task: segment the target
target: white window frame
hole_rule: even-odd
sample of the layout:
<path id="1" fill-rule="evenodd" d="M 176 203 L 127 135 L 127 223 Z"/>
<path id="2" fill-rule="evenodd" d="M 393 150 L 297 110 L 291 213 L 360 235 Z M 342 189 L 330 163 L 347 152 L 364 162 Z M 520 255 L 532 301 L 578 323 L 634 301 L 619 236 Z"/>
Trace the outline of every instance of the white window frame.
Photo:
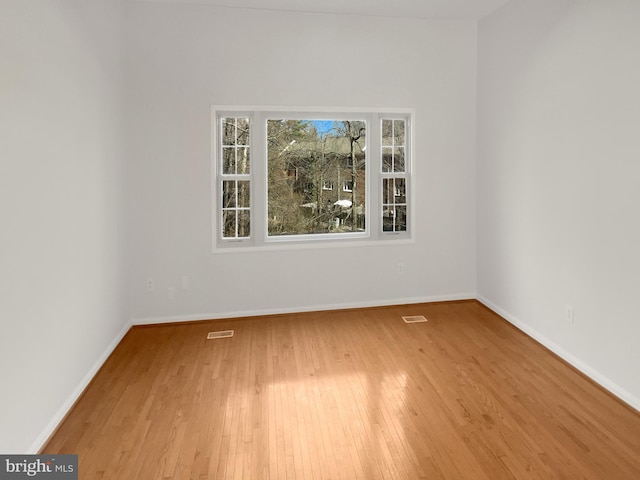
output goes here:
<path id="1" fill-rule="evenodd" d="M 415 227 L 415 201 L 412 188 L 415 182 L 413 133 L 415 111 L 411 109 L 332 108 L 309 108 L 249 106 L 211 106 L 212 136 L 211 152 L 212 172 L 212 241 L 214 253 L 271 249 L 314 248 L 414 243 Z M 339 120 L 365 120 L 367 125 L 366 142 L 365 190 L 367 197 L 365 208 L 366 230 L 362 232 L 269 236 L 267 230 L 268 207 L 267 202 L 267 157 L 266 124 L 268 119 Z M 219 120 L 223 117 L 249 117 L 250 127 L 250 175 L 251 181 L 250 208 L 251 215 L 250 238 L 222 238 L 222 187 L 220 132 Z M 383 232 L 382 185 L 384 176 L 382 169 L 381 125 L 382 119 L 405 120 L 406 149 L 405 160 L 407 199 L 407 231 Z"/>
<path id="2" fill-rule="evenodd" d="M 381 170 L 381 179 L 394 181 L 393 194 L 394 200 L 392 205 L 394 213 L 394 218 L 397 211 L 397 207 L 405 206 L 407 213 L 406 221 L 411 225 L 413 220 L 410 215 L 413 205 L 413 203 L 409 194 L 411 190 L 411 163 L 407 164 L 410 159 L 412 149 L 410 143 L 411 134 L 406 131 L 410 126 L 405 122 L 405 140 L 404 145 L 395 145 L 395 143 L 385 146 L 380 143 L 381 155 L 381 160 L 383 164 L 382 153 L 386 147 L 393 150 L 397 147 L 404 148 L 405 162 L 404 170 L 398 171 L 395 170 L 395 161 L 392 162 L 390 171 Z M 404 180 L 405 184 L 405 190 L 404 195 L 401 195 L 395 184 L 395 180 Z M 386 116 L 381 118 L 380 124 L 384 120 L 395 122 L 397 120 L 404 121 L 405 119 L 401 117 Z M 394 223 L 394 230 L 384 232 L 388 234 L 404 235 L 404 231 L 395 231 L 395 220 Z M 405 196 L 405 203 L 400 203 L 396 204 L 395 197 L 400 197 Z M 386 203 L 382 193 L 380 204 L 384 210 Z M 379 139 L 382 140 L 381 134 Z"/>

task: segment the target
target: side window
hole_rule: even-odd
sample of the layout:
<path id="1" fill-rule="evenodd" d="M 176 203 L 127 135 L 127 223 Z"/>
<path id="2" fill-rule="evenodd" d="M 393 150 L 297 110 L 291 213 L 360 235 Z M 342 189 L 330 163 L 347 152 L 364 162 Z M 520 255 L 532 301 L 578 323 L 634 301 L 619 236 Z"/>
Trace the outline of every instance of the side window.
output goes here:
<path id="1" fill-rule="evenodd" d="M 221 117 L 220 122 L 220 150 L 219 181 L 221 196 L 221 230 L 223 238 L 246 238 L 250 236 L 251 230 L 251 197 L 250 156 L 250 119 L 245 117 Z"/>
<path id="2" fill-rule="evenodd" d="M 408 204 L 407 188 L 408 184 L 406 119 L 386 119 L 382 118 L 381 123 L 381 155 L 382 177 L 382 231 L 387 232 L 407 232 Z"/>

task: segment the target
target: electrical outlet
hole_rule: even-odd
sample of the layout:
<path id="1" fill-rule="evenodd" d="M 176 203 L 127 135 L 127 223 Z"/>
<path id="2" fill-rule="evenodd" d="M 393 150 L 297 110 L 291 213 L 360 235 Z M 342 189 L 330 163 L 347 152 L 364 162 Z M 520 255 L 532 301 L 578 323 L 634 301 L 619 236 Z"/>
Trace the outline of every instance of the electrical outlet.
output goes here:
<path id="1" fill-rule="evenodd" d="M 398 263 L 397 267 L 397 271 L 399 275 L 400 274 L 404 273 L 404 264 L 402 263 Z"/>
<path id="2" fill-rule="evenodd" d="M 574 309 L 571 305 L 567 305 L 566 308 L 566 314 L 565 312 L 566 319 L 569 323 L 573 324 L 574 322 Z"/>
<path id="3" fill-rule="evenodd" d="M 153 278 L 149 277 L 146 282 L 146 288 L 148 292 L 153 291 L 155 287 L 155 283 Z"/>

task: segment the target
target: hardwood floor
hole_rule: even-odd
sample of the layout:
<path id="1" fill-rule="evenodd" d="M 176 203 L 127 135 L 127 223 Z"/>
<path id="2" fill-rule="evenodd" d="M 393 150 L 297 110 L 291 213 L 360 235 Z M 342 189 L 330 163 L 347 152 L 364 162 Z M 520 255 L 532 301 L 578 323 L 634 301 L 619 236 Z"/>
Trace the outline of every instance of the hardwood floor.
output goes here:
<path id="1" fill-rule="evenodd" d="M 78 453 L 80 478 L 89 479 L 402 479 L 596 479 L 619 480 L 640 478 L 640 413 L 626 406 L 479 303 L 468 301 L 274 316 L 132 328 L 44 449 L 43 453 Z M 233 338 L 206 340 L 207 332 L 234 329 Z M 428 323 L 404 324 L 402 315 L 426 315 Z"/>

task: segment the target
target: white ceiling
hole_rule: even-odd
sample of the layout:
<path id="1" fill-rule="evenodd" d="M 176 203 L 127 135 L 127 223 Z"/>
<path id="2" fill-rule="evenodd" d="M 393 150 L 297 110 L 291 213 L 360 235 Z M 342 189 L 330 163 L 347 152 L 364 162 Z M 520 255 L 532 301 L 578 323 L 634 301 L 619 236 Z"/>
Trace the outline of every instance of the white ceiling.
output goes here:
<path id="1" fill-rule="evenodd" d="M 167 3 L 186 3 L 205 4 L 222 7 L 304 12 L 401 17 L 431 19 L 480 19 L 509 2 L 511 0 L 141 0 L 143 1 Z"/>

